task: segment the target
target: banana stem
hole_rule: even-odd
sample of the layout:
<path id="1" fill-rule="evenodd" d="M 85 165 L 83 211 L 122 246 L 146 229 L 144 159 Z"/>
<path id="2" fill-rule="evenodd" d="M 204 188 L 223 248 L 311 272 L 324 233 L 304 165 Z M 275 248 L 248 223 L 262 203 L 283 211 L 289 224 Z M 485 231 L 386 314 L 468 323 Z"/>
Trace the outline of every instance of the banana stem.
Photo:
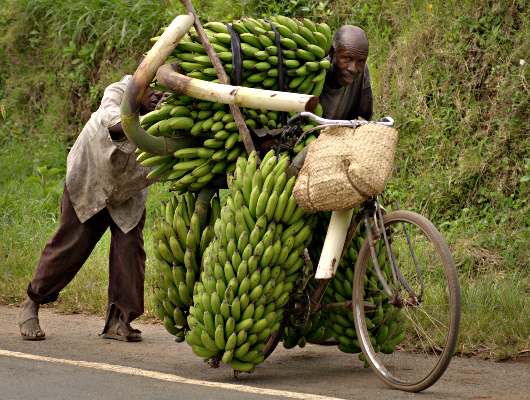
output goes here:
<path id="1" fill-rule="evenodd" d="M 211 206 L 211 201 L 214 195 L 219 192 L 220 188 L 226 187 L 226 175 L 220 175 L 215 178 L 208 184 L 201 189 L 198 195 L 197 199 L 195 203 L 195 210 L 197 213 L 199 218 L 199 222 L 201 233 L 207 225 L 209 218 L 209 213 Z"/>
<path id="2" fill-rule="evenodd" d="M 318 104 L 318 98 L 310 95 L 304 94 L 274 91 L 218 84 L 203 80 L 193 79 L 181 74 L 176 71 L 176 63 L 162 65 L 158 70 L 156 75 L 159 83 L 170 90 L 199 99 L 235 105 L 241 107 L 291 112 L 301 112 L 309 110 L 314 110 Z"/>
<path id="3" fill-rule="evenodd" d="M 121 118 L 122 126 L 127 137 L 134 145 L 144 151 L 158 155 L 164 155 L 172 153 L 181 148 L 190 147 L 184 138 L 174 138 L 170 139 L 162 137 L 155 137 L 148 134 L 141 126 L 139 120 L 139 113 L 142 97 L 152 81 L 156 74 L 157 69 L 165 62 L 177 44 L 193 24 L 194 16 L 190 14 L 177 16 L 170 25 L 164 32 L 147 55 L 134 74 L 124 94 L 121 105 Z"/>
<path id="4" fill-rule="evenodd" d="M 302 168 L 304 164 L 307 154 L 309 147 L 310 146 L 306 146 L 299 152 L 289 167 L 287 173 L 287 177 L 288 179 L 292 177 L 293 176 L 298 176 L 299 172 Z"/>
<path id="5" fill-rule="evenodd" d="M 333 278 L 338 267 L 347 233 L 353 215 L 354 209 L 343 211 L 333 211 L 330 221 L 326 236 L 321 255 L 315 276 L 315 279 L 331 279 Z"/>

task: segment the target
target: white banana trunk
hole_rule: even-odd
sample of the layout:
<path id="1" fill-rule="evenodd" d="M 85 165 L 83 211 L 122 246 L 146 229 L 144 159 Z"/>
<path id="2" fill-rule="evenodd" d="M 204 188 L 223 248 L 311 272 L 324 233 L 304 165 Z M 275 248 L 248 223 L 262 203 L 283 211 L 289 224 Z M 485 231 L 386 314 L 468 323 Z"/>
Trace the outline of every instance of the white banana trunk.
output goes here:
<path id="1" fill-rule="evenodd" d="M 334 211 L 332 214 L 326 236 L 321 255 L 315 276 L 316 279 L 332 279 L 335 275 L 339 263 L 347 233 L 353 214 L 353 208 L 352 210 L 342 211 Z"/>

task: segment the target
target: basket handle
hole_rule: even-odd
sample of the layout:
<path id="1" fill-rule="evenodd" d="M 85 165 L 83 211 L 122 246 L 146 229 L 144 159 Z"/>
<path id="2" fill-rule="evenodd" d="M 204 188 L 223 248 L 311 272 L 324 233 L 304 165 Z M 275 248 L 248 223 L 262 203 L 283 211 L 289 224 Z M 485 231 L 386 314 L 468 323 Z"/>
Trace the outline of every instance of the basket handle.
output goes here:
<path id="1" fill-rule="evenodd" d="M 356 185 L 354 183 L 349 173 L 349 168 L 351 164 L 350 160 L 346 159 L 342 159 L 341 164 L 350 184 L 353 188 L 355 190 L 363 196 L 367 198 L 371 197 L 372 196 L 368 194 L 362 190 Z M 362 182 L 366 184 L 365 185 L 371 187 L 364 181 Z"/>

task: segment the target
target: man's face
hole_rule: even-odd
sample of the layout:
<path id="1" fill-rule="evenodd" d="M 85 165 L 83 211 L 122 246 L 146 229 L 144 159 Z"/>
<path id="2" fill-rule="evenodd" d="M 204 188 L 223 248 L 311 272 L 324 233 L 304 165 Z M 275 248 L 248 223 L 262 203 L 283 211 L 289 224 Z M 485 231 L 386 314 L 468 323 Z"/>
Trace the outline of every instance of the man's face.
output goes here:
<path id="1" fill-rule="evenodd" d="M 334 67 L 333 74 L 336 81 L 342 86 L 350 86 L 357 77 L 364 70 L 367 58 L 367 54 L 362 54 L 353 47 L 346 48 L 341 46 L 338 50 L 333 53 L 332 62 Z"/>
<path id="2" fill-rule="evenodd" d="M 148 88 L 144 94 L 142 98 L 141 104 L 146 112 L 149 112 L 154 110 L 164 94 L 164 92 L 160 91 L 154 91 L 153 89 L 149 88 Z"/>

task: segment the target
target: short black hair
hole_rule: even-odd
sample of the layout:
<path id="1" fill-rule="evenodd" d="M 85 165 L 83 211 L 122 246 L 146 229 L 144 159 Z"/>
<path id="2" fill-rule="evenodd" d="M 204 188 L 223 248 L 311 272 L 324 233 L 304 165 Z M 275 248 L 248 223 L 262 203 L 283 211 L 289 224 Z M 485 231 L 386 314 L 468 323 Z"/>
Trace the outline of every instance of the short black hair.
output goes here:
<path id="1" fill-rule="evenodd" d="M 366 34 L 362 28 L 352 25 L 344 25 L 337 30 L 332 39 L 332 45 L 334 50 L 336 51 L 340 48 L 343 47 L 343 37 L 345 32 L 352 27 L 357 29 L 364 34 L 365 37 L 368 44 L 368 39 Z"/>

